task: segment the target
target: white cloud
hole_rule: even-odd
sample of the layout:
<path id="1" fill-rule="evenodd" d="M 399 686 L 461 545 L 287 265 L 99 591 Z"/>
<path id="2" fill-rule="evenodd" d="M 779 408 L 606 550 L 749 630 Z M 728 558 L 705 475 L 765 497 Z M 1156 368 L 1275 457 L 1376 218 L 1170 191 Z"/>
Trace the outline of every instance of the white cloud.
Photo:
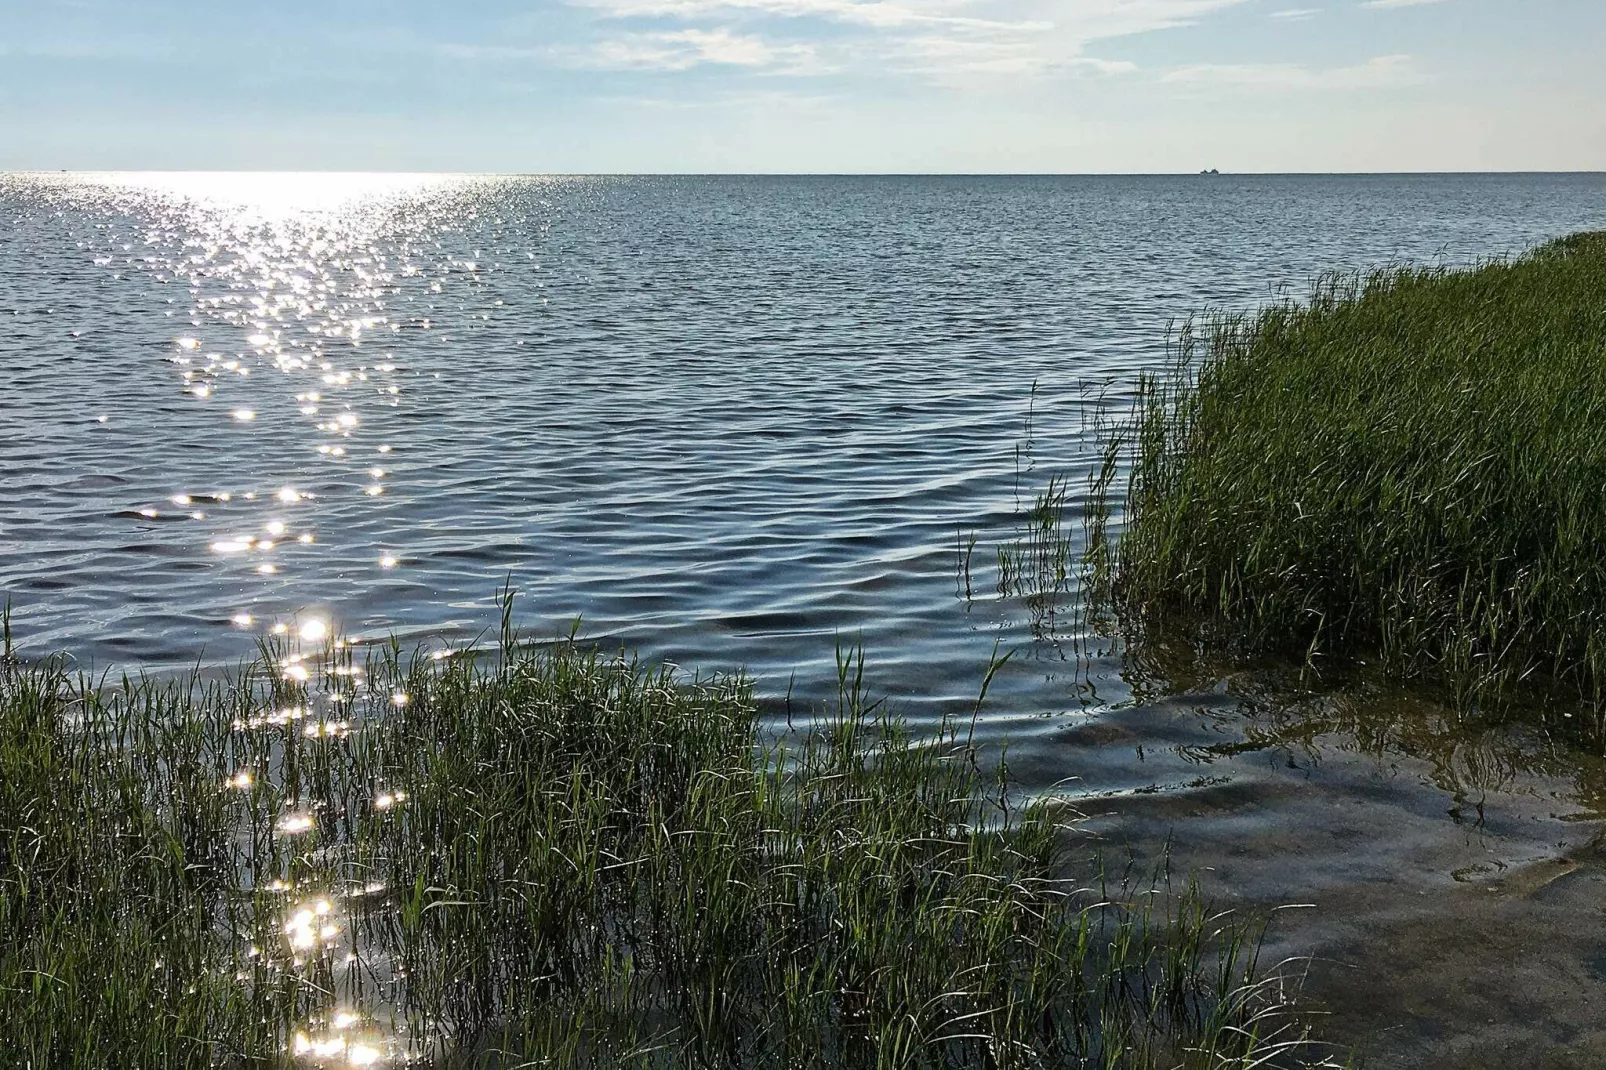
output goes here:
<path id="1" fill-rule="evenodd" d="M 1298 8 L 1296 9 L 1288 9 L 1271 12 L 1269 18 L 1287 21 L 1302 21 L 1310 19 L 1321 13 L 1321 9 L 1307 8 Z"/>
<path id="2" fill-rule="evenodd" d="M 930 25 L 1027 30 L 1055 29 L 1083 42 L 1177 26 L 1217 10 L 1241 4 L 1247 0 L 919 0 L 911 5 L 890 0 L 569 0 L 575 6 L 589 8 L 611 18 L 668 18 L 691 20 L 753 16 L 821 20 L 868 27 L 892 27 Z"/>
<path id="3" fill-rule="evenodd" d="M 705 64 L 767 70 L 773 73 L 814 73 L 817 64 L 814 50 L 805 44 L 774 45 L 755 35 L 738 34 L 724 29 L 686 29 L 675 31 L 628 34 L 606 39 L 587 47 L 531 47 L 450 43 L 437 46 L 437 51 L 452 58 L 475 61 L 537 60 L 569 67 L 682 71 Z"/>
<path id="4" fill-rule="evenodd" d="M 813 50 L 805 45 L 772 45 L 758 36 L 737 34 L 725 29 L 706 30 L 685 29 L 676 31 L 632 35 L 603 41 L 576 57 L 580 65 L 610 68 L 638 68 L 679 71 L 706 64 L 751 68 L 768 68 L 783 72 L 802 71 L 814 60 Z"/>
<path id="5" fill-rule="evenodd" d="M 1084 72 L 1114 74 L 1135 70 L 1133 63 L 1086 54 L 1095 42 L 1187 24 L 1215 11 L 1239 5 L 1248 0 L 569 0 L 571 5 L 595 12 L 602 38 L 588 53 L 596 63 L 678 70 L 706 62 L 793 73 L 820 73 L 849 70 L 914 74 L 941 79 Z M 682 26 L 674 34 L 726 34 L 720 41 L 667 37 L 661 26 Z"/>
<path id="6" fill-rule="evenodd" d="M 737 14 L 758 14 L 782 17 L 813 17 L 871 26 L 896 26 L 934 18 L 884 0 L 575 0 L 577 6 L 594 8 L 613 18 L 657 18 L 700 19 Z"/>
<path id="7" fill-rule="evenodd" d="M 662 97 L 658 96 L 605 96 L 598 98 L 636 108 L 650 109 L 667 113 L 679 113 L 733 110 L 758 111 L 768 113 L 784 110 L 799 114 L 809 113 L 818 114 L 823 108 L 839 106 L 844 102 L 840 96 L 828 93 L 810 94 L 788 89 L 783 91 L 768 90 L 712 93 L 707 95 Z"/>
<path id="8" fill-rule="evenodd" d="M 1197 65 L 1171 70 L 1161 80 L 1168 83 L 1294 89 L 1356 89 L 1379 88 L 1419 83 L 1425 80 L 1408 55 L 1385 55 L 1355 66 L 1325 69 L 1315 69 L 1294 64 L 1228 65 Z"/>
<path id="9" fill-rule="evenodd" d="M 927 34 L 885 43 L 875 49 L 877 56 L 867 57 L 908 72 L 944 77 L 975 74 L 1035 74 L 1043 72 L 1056 64 L 1055 59 L 1038 47 L 1030 37 L 1023 36 L 1007 39 L 941 34 Z M 1133 64 L 1074 57 L 1059 61 L 1059 65 L 1078 64 L 1101 73 L 1117 73 L 1134 68 Z"/>
<path id="10" fill-rule="evenodd" d="M 1077 57 L 1069 62 L 1069 66 L 1078 69 L 1084 69 L 1099 74 L 1109 75 L 1134 73 L 1138 71 L 1138 65 L 1130 61 L 1117 61 L 1105 60 L 1092 57 Z"/>
<path id="11" fill-rule="evenodd" d="M 1443 0 L 1366 0 L 1360 5 L 1364 8 L 1377 9 L 1385 9 L 1418 6 L 1443 2 Z"/>

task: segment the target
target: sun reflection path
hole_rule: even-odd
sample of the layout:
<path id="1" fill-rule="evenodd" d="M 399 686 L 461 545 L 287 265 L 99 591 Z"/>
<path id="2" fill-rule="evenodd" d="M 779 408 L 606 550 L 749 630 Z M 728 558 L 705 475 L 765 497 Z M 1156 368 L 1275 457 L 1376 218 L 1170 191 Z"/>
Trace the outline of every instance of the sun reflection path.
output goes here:
<path id="1" fill-rule="evenodd" d="M 253 869 L 255 889 L 267 895 L 267 928 L 258 927 L 242 949 L 250 968 L 237 973 L 241 985 L 263 975 L 291 980 L 307 994 L 283 1036 L 284 1053 L 293 1064 L 306 1070 L 405 1065 L 428 1060 L 440 1042 L 430 1023 L 413 1023 L 402 1013 L 407 974 L 381 939 L 376 945 L 366 921 L 399 910 L 384 882 L 374 880 L 373 837 L 355 830 L 354 813 L 366 821 L 391 821 L 411 800 L 405 788 L 365 778 L 357 798 L 320 797 L 317 777 L 304 772 L 324 760 L 344 761 L 364 746 L 358 738 L 367 720 L 396 716 L 409 697 L 390 684 L 376 691 L 368 686 L 369 664 L 357 661 L 358 646 L 339 634 L 324 615 L 307 615 L 275 624 L 269 657 L 292 686 L 263 693 L 280 700 L 235 721 L 233 728 L 257 745 L 257 759 L 236 770 L 225 783 L 243 806 L 266 806 L 277 841 L 264 857 L 266 873 Z"/>
<path id="2" fill-rule="evenodd" d="M 185 398 L 246 439 L 306 442 L 306 459 L 277 486 L 236 487 L 204 496 L 217 506 L 211 513 L 196 509 L 188 518 L 220 524 L 203 542 L 211 556 L 251 579 L 258 591 L 226 623 L 234 630 L 253 630 L 274 593 L 315 587 L 321 557 L 313 550 L 315 519 L 328 500 L 341 508 L 390 495 L 396 476 L 390 443 L 383 440 L 383 413 L 401 406 L 408 370 L 394 350 L 407 319 L 398 319 L 396 294 L 403 283 L 436 294 L 449 274 L 480 271 L 477 262 L 442 262 L 419 205 L 480 180 L 451 175 L 150 173 L 73 176 L 63 181 L 104 196 L 135 201 L 151 224 L 141 248 L 112 234 L 94 261 L 101 266 L 142 270 L 158 280 L 189 283 L 188 325 L 174 333 L 167 361 Z M 383 538 L 376 573 L 401 568 L 400 538 Z M 141 520 L 178 519 L 144 503 L 135 510 Z M 186 508 L 203 496 L 180 490 L 172 503 Z M 262 509 L 277 505 L 279 515 L 263 516 Z"/>
<path id="3" fill-rule="evenodd" d="M 220 787 L 247 813 L 277 862 L 253 888 L 272 897 L 266 929 L 255 932 L 246 955 L 252 966 L 305 980 L 309 991 L 345 992 L 341 1006 L 301 1012 L 282 1039 L 286 1054 L 302 1066 L 361 1067 L 405 1062 L 411 1055 L 359 979 L 375 968 L 364 956 L 357 911 L 391 910 L 382 885 L 357 881 L 340 865 L 353 851 L 351 804 L 301 794 L 280 764 L 290 752 L 325 759 L 360 741 L 362 703 L 399 717 L 412 698 L 389 685 L 373 693 L 340 632 L 338 607 L 319 601 L 317 591 L 327 559 L 317 531 L 336 543 L 353 507 L 390 518 L 409 470 L 405 452 L 394 448 L 392 414 L 409 400 L 408 329 L 431 330 L 429 316 L 402 314 L 401 289 L 420 297 L 444 292 L 448 279 L 475 276 L 480 264 L 443 258 L 417 206 L 464 179 L 448 175 L 80 175 L 69 180 L 137 202 L 144 231 L 107 232 L 94 261 L 119 277 L 136 272 L 189 289 L 187 307 L 179 297 L 159 358 L 177 399 L 230 447 L 218 453 L 295 457 L 246 479 L 224 469 L 168 491 L 167 500 L 129 503 L 132 521 L 182 540 L 245 593 L 217 622 L 222 629 L 256 634 L 274 649 L 273 703 L 238 714 L 234 730 L 273 742 L 241 760 Z M 380 532 L 362 558 L 376 580 L 406 566 L 406 532 Z M 365 819 L 404 820 L 411 809 L 407 791 L 376 783 L 359 805 Z"/>

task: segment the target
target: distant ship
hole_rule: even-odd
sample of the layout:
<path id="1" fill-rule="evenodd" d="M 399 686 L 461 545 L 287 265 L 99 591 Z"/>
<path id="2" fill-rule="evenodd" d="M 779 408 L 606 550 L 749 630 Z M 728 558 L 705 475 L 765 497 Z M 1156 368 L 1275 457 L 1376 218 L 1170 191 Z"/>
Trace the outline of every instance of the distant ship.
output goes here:
<path id="1" fill-rule="evenodd" d="M 1200 172 L 1201 175 L 1218 175 L 1221 173 L 1216 169 L 1207 169 Z"/>

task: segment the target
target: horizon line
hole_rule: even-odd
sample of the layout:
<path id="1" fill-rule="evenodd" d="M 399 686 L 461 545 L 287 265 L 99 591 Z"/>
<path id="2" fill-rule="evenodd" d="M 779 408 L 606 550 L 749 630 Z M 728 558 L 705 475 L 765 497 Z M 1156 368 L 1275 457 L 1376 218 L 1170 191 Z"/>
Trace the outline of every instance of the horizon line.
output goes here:
<path id="1" fill-rule="evenodd" d="M 1559 176 L 1606 176 L 1606 169 L 1506 170 L 1299 171 L 1223 171 L 1208 169 L 1197 171 L 724 171 L 450 171 L 387 169 L 304 169 L 202 168 L 0 168 L 0 175 L 56 176 L 214 174 L 221 175 L 377 175 L 484 178 L 600 178 L 605 177 L 680 178 L 1124 178 L 1191 177 L 1314 177 Z"/>

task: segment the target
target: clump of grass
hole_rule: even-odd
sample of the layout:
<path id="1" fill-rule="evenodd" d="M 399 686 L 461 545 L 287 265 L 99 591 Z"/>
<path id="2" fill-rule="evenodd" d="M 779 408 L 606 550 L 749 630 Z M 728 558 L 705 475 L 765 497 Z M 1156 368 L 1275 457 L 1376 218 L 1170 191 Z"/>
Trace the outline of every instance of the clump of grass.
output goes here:
<path id="1" fill-rule="evenodd" d="M 1206 912 L 1196 893 L 1129 895 L 1069 880 L 1062 834 L 1047 803 L 1021 806 L 951 724 L 936 738 L 916 739 L 863 692 L 862 659 L 842 658 L 841 704 L 798 741 L 763 744 L 749 684 L 737 678 L 687 679 L 568 643 L 528 647 L 506 627 L 499 652 L 406 657 L 392 644 L 359 661 L 346 645 L 310 657 L 276 646 L 235 678 L 216 682 L 84 681 L 56 662 L 0 668 L 0 1043 L 0 1064 L 17 1067 L 371 1065 L 420 1059 L 445 1065 L 606 1067 L 1246 1066 L 1293 1053 L 1300 1043 L 1277 988 L 1261 980 L 1248 927 Z"/>
<path id="2" fill-rule="evenodd" d="M 1052 636 L 1058 609 L 1071 591 L 1075 576 L 1075 554 L 1072 540 L 1063 524 L 1070 482 L 1062 477 L 1051 477 L 1046 489 L 1036 496 L 1030 509 L 1018 511 L 1020 535 L 997 547 L 997 592 L 1000 597 L 1023 599 L 1029 611 L 1033 634 L 1041 637 Z"/>
<path id="3" fill-rule="evenodd" d="M 1598 707 L 1606 680 L 1606 444 L 1606 233 L 1563 238 L 1518 259 L 1461 271 L 1403 269 L 1321 280 L 1306 304 L 1273 306 L 1252 317 L 1216 317 L 1180 332 L 1176 373 L 1144 381 L 1127 439 L 1132 463 L 1119 544 L 1095 543 L 1105 597 L 1134 622 L 1185 621 L 1208 639 L 1249 651 L 1378 656 L 1391 674 L 1448 684 L 1467 706 L 1508 695 L 1523 680 L 1555 681 Z"/>

